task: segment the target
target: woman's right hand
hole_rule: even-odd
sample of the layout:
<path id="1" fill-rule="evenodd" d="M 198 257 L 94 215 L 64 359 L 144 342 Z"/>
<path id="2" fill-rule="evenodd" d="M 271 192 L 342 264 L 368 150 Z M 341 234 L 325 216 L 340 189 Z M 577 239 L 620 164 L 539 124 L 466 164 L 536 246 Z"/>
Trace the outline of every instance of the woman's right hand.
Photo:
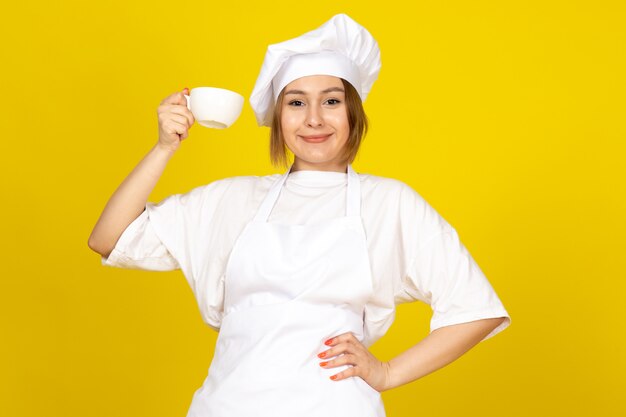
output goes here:
<path id="1" fill-rule="evenodd" d="M 195 120 L 193 115 L 187 107 L 187 101 L 184 95 L 189 95 L 189 88 L 183 90 L 172 94 L 163 100 L 157 110 L 158 115 L 159 133 L 158 146 L 172 152 L 176 151 L 180 145 L 181 141 L 188 137 L 188 130 L 193 124 Z"/>

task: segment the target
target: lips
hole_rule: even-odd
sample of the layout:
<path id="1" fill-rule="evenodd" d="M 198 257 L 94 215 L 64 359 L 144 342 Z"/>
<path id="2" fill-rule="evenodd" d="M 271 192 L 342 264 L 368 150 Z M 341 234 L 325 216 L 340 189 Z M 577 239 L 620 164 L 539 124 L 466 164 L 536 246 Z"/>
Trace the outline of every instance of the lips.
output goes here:
<path id="1" fill-rule="evenodd" d="M 329 138 L 332 134 L 328 134 L 324 135 L 316 135 L 304 136 L 300 136 L 304 141 L 309 142 L 315 143 L 322 142 Z"/>

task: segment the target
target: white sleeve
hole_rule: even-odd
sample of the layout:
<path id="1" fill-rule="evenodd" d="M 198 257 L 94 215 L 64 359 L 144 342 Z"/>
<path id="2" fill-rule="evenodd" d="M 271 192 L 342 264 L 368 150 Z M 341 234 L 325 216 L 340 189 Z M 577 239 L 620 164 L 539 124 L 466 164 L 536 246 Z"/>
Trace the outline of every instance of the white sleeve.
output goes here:
<path id="1" fill-rule="evenodd" d="M 441 327 L 487 318 L 506 317 L 504 321 L 482 340 L 492 337 L 510 325 L 511 319 L 498 296 L 480 268 L 465 247 L 460 241 L 457 232 L 450 226 L 448 229 L 430 238 L 421 248 L 411 262 L 405 278 L 405 291 L 414 297 L 429 304 L 433 311 L 430 325 L 431 331 Z"/>
<path id="2" fill-rule="evenodd" d="M 213 190 L 218 182 L 204 186 L 197 187 L 184 194 L 174 194 L 155 204 L 148 202 L 143 213 L 129 225 L 120 238 L 108 259 L 102 259 L 103 265 L 159 271 L 181 269 L 195 291 L 195 281 L 193 257 L 204 250 L 201 237 L 201 230 L 207 231 L 207 222 L 211 220 L 210 212 L 206 210 L 208 206 L 206 202 L 208 190 Z"/>
<path id="3" fill-rule="evenodd" d="M 412 191 L 410 201 L 419 207 L 408 223 L 412 225 L 413 233 L 420 236 L 410 246 L 411 252 L 407 257 L 407 270 L 402 279 L 402 290 L 410 299 L 425 302 L 431 306 L 433 313 L 430 324 L 430 332 L 441 327 L 483 319 L 505 317 L 506 319 L 482 340 L 491 338 L 509 326 L 511 322 L 510 316 L 489 281 L 461 241 L 455 229 L 416 193 Z"/>
<path id="4" fill-rule="evenodd" d="M 181 268 L 178 263 L 158 237 L 150 221 L 148 214 L 148 209 L 146 209 L 125 229 L 108 258 L 103 256 L 101 259 L 102 264 L 106 266 L 135 269 L 139 269 L 155 271 L 168 271 Z"/>

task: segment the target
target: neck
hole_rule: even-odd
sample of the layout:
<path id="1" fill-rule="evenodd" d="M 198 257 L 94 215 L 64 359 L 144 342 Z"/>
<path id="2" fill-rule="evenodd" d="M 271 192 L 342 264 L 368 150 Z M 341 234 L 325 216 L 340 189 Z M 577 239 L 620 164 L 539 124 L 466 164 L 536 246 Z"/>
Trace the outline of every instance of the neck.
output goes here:
<path id="1" fill-rule="evenodd" d="M 307 170 L 308 171 L 318 171 L 337 172 L 346 173 L 348 164 L 347 162 L 341 163 L 332 162 L 324 163 L 311 163 L 295 158 L 293 165 L 291 169 L 291 172 Z"/>

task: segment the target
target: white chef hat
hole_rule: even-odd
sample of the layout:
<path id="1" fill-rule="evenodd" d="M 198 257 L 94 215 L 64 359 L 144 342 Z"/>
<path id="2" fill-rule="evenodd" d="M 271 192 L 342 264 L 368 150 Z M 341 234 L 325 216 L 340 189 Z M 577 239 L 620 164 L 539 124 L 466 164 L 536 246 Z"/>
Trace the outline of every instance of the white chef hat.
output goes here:
<path id="1" fill-rule="evenodd" d="M 379 46 L 376 41 L 367 30 L 345 14 L 338 14 L 318 28 L 293 39 L 268 46 L 262 67 L 249 101 L 255 113 L 259 126 L 270 126 L 275 102 L 282 89 L 293 80 L 310 75 L 331 75 L 344 79 L 354 86 L 363 102 L 377 77 L 381 67 Z"/>

